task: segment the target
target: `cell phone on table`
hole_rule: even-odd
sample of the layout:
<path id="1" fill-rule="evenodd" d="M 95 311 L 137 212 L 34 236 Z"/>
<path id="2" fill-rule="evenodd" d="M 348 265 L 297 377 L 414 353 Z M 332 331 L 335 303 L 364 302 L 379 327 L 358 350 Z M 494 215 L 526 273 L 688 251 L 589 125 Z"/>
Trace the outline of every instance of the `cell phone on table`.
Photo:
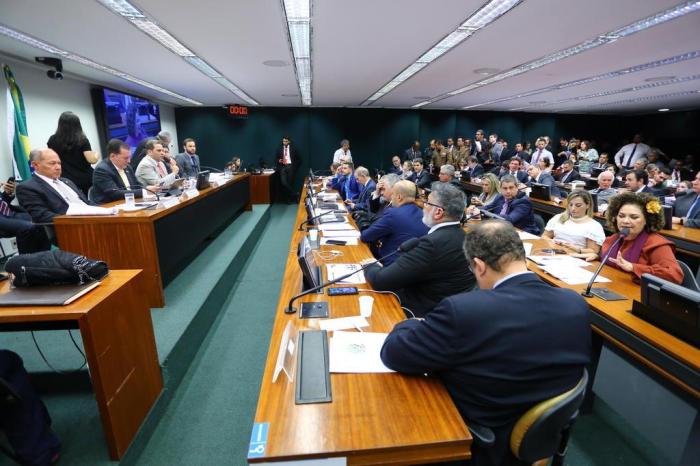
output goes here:
<path id="1" fill-rule="evenodd" d="M 350 295 L 358 294 L 358 288 L 354 287 L 337 287 L 333 288 L 328 288 L 327 292 L 329 296 Z"/>
<path id="2" fill-rule="evenodd" d="M 549 248 L 547 249 L 543 249 L 540 251 L 546 254 L 567 254 L 567 252 L 566 251 L 562 249 Z"/>
<path id="3" fill-rule="evenodd" d="M 331 245 L 346 245 L 347 243 L 347 241 L 342 240 L 338 240 L 328 239 L 326 242 L 326 244 Z"/>

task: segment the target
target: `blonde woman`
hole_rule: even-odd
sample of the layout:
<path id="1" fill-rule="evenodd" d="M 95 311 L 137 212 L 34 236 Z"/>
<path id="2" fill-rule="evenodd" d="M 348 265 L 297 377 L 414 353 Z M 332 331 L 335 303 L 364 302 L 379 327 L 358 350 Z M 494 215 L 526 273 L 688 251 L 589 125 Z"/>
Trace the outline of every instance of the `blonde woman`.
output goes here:
<path id="1" fill-rule="evenodd" d="M 552 217 L 547 224 L 542 237 L 552 240 L 556 243 L 565 245 L 573 249 L 577 254 L 598 253 L 605 239 L 605 233 L 602 225 L 593 218 L 593 206 L 591 194 L 586 191 L 573 191 L 567 198 L 567 207 L 565 211 Z"/>
<path id="2" fill-rule="evenodd" d="M 472 197 L 471 201 L 472 205 L 467 208 L 467 214 L 472 215 L 476 213 L 476 207 L 481 205 L 481 210 L 494 211 L 498 210 L 502 207 L 503 197 L 500 193 L 500 183 L 495 174 L 487 173 L 481 178 L 482 192 L 478 197 Z"/>

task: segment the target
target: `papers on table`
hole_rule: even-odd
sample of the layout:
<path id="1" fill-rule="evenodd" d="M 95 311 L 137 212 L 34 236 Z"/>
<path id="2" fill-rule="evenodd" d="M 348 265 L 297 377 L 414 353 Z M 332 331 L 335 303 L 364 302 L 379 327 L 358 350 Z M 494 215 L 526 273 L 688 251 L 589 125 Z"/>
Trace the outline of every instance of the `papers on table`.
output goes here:
<path id="1" fill-rule="evenodd" d="M 117 209 L 113 207 L 108 208 L 88 205 L 84 204 L 76 203 L 70 203 L 66 215 L 83 216 L 96 216 L 113 215 L 117 213 Z"/>
<path id="2" fill-rule="evenodd" d="M 594 273 L 579 267 L 564 267 L 557 265 L 541 267 L 544 271 L 564 282 L 569 285 L 576 285 L 587 284 L 593 275 Z M 612 281 L 599 275 L 594 282 L 599 283 L 606 283 Z"/>
<path id="3" fill-rule="evenodd" d="M 394 372 L 382 363 L 380 356 L 380 350 L 386 338 L 387 333 L 355 332 L 348 332 L 336 331 L 330 339 L 329 350 L 329 368 L 331 373 L 377 373 Z"/>
<path id="4" fill-rule="evenodd" d="M 550 266 L 555 265 L 561 267 L 587 267 L 592 264 L 584 260 L 566 255 L 529 255 L 526 257 L 541 266 Z"/>
<path id="5" fill-rule="evenodd" d="M 332 202 L 339 198 L 339 195 L 336 193 L 327 193 L 321 192 L 317 194 L 317 198 L 325 202 Z"/>
<path id="6" fill-rule="evenodd" d="M 354 237 L 338 237 L 334 238 L 325 237 L 321 238 L 321 245 L 327 245 L 329 239 L 332 240 L 336 240 L 345 241 L 346 243 L 345 245 L 351 246 L 358 245 L 358 239 Z M 332 246 L 339 246 L 337 245 L 329 244 Z"/>
<path id="7" fill-rule="evenodd" d="M 521 240 L 535 240 L 539 239 L 539 237 L 527 232 L 523 231 L 518 231 L 518 234 Z"/>
<path id="8" fill-rule="evenodd" d="M 322 223 L 318 227 L 319 230 L 324 232 L 331 231 L 355 231 L 354 226 L 349 223 L 345 217 L 344 220 L 339 222 Z"/>
<path id="9" fill-rule="evenodd" d="M 339 207 L 337 208 L 331 209 L 327 209 L 315 208 L 314 211 L 314 215 L 318 216 L 324 213 L 332 212 L 335 210 L 344 210 L 344 212 L 342 213 L 338 213 L 338 215 L 347 215 L 347 211 L 345 211 L 343 207 Z M 331 218 L 336 214 L 332 214 L 328 214 L 323 216 L 322 218 Z M 344 217 L 344 221 L 347 222 L 347 217 Z"/>
<path id="10" fill-rule="evenodd" d="M 327 264 L 327 280 L 332 281 L 340 277 L 348 274 L 361 268 L 361 264 Z M 363 272 L 360 271 L 339 282 L 341 284 L 361 284 L 365 283 L 365 278 Z"/>
<path id="11" fill-rule="evenodd" d="M 359 238 L 362 234 L 357 230 L 323 230 L 322 228 L 324 238 L 341 239 L 345 240 L 348 238 Z M 318 228 L 321 229 L 320 227 L 324 225 L 322 225 Z"/>
<path id="12" fill-rule="evenodd" d="M 354 316 L 350 317 L 319 320 L 319 326 L 321 330 L 334 331 L 348 329 L 358 329 L 369 326 L 369 324 L 365 318 L 361 316 Z"/>

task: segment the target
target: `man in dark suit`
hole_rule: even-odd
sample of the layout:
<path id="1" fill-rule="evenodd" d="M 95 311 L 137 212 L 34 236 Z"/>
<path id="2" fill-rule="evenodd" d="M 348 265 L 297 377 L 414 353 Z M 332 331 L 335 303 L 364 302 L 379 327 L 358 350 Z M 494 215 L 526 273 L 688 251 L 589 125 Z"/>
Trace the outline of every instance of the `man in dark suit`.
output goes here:
<path id="1" fill-rule="evenodd" d="M 0 192 L 0 237 L 15 237 L 17 242 L 17 249 L 20 254 L 31 253 L 50 249 L 51 245 L 43 226 L 33 224 L 31 216 L 22 208 L 11 204 L 15 196 L 16 184 L 12 178 L 2 185 L 2 192 Z"/>
<path id="2" fill-rule="evenodd" d="M 65 178 L 61 178 L 61 161 L 56 152 L 50 149 L 35 149 L 30 152 L 31 165 L 36 170 L 31 178 L 19 184 L 16 189 L 18 202 L 31 216 L 34 223 L 45 224 L 51 224 L 55 216 L 65 214 L 71 204 L 94 205 L 73 182 Z M 55 236 L 52 225 L 47 230 L 50 239 L 55 242 Z"/>
<path id="3" fill-rule="evenodd" d="M 500 187 L 504 202 L 500 211 L 494 212 L 518 228 L 527 232 L 538 236 L 542 233 L 536 223 L 534 217 L 534 210 L 531 202 L 524 192 L 519 192 L 517 182 L 514 177 L 507 175 L 502 178 Z"/>
<path id="4" fill-rule="evenodd" d="M 401 158 L 397 155 L 396 155 L 392 157 L 392 165 L 387 171 L 387 173 L 393 173 L 398 175 L 401 176 L 403 172 Z M 411 160 L 413 159 L 408 159 Z"/>
<path id="5" fill-rule="evenodd" d="M 61 445 L 59 439 L 50 428 L 51 420 L 45 406 L 31 384 L 21 358 L 16 354 L 7 350 L 0 350 L 0 378 L 3 382 L 0 397 L 5 398 L 5 390 L 10 392 L 15 401 L 11 404 L 0 403 L 0 430 L 4 432 L 15 454 L 22 464 L 33 465 L 48 465 L 57 463 L 60 456 Z"/>
<path id="6" fill-rule="evenodd" d="M 282 189 L 281 198 L 288 202 L 293 203 L 297 202 L 299 196 L 294 187 L 294 178 L 301 162 L 298 151 L 290 145 L 290 138 L 286 136 L 282 138 L 282 145 L 276 150 L 277 169 L 279 172 L 279 178 Z"/>
<path id="7" fill-rule="evenodd" d="M 197 177 L 200 170 L 200 159 L 196 152 L 196 143 L 193 138 L 188 138 L 183 141 L 183 148 L 184 152 L 176 155 L 174 158 L 179 168 L 180 177 L 187 178 Z"/>
<path id="8" fill-rule="evenodd" d="M 421 147 L 420 141 L 415 140 L 411 147 L 405 150 L 404 155 L 404 160 L 413 160 L 417 158 L 422 158 Z"/>
<path id="9" fill-rule="evenodd" d="M 413 174 L 408 178 L 409 181 L 413 181 L 417 187 L 422 189 L 429 188 L 431 183 L 431 178 L 429 173 L 424 169 L 423 162 L 421 159 L 414 159 L 412 163 L 414 170 Z"/>
<path id="10" fill-rule="evenodd" d="M 416 247 L 401 254 L 390 266 L 382 267 L 375 265 L 369 266 L 365 271 L 365 277 L 375 290 L 392 291 L 397 293 L 403 306 L 411 311 L 417 317 L 422 317 L 431 311 L 443 298 L 461 292 L 470 290 L 474 285 L 475 281 L 468 264 L 461 251 L 464 233 L 459 222 L 463 214 L 466 202 L 465 193 L 450 184 L 437 182 L 432 185 L 428 200 L 424 202 L 423 213 L 423 223 L 431 228 L 426 235 L 421 237 Z"/>
<path id="11" fill-rule="evenodd" d="M 692 228 L 700 228 L 700 172 L 698 172 L 692 182 L 692 192 L 688 192 L 685 196 L 678 197 L 674 205 L 673 219 L 673 223 Z"/>
<path id="12" fill-rule="evenodd" d="M 574 291 L 548 285 L 527 269 L 524 248 L 516 230 L 503 221 L 487 221 L 471 228 L 464 241 L 464 252 L 478 282 L 479 290 L 454 295 L 445 299 L 424 319 L 409 319 L 397 324 L 386 339 L 380 356 L 386 366 L 397 371 L 421 376 L 426 373 L 433 373 L 442 380 L 465 421 L 483 425 L 494 430 L 496 441 L 492 449 L 483 449 L 472 443 L 472 465 L 500 465 L 517 463 L 509 448 L 509 437 L 514 424 L 524 412 L 539 402 L 569 390 L 577 384 L 590 360 L 591 346 L 589 309 L 584 299 Z"/>
<path id="13" fill-rule="evenodd" d="M 368 211 L 377 217 L 381 216 L 386 208 L 390 205 L 393 189 L 393 187 L 400 179 L 399 175 L 393 174 L 385 174 L 378 182 L 374 191 L 371 195 L 368 205 Z"/>
<path id="14" fill-rule="evenodd" d="M 141 197 L 142 191 L 134 173 L 129 164 L 130 154 L 130 148 L 126 143 L 118 139 L 111 139 L 107 145 L 108 159 L 104 159 L 96 165 L 93 175 L 93 184 L 91 196 L 93 201 L 101 204 L 119 200 L 123 200 L 125 194 L 132 193 L 137 197 Z"/>
<path id="15" fill-rule="evenodd" d="M 362 210 L 368 211 L 369 207 L 369 203 L 372 194 L 376 188 L 376 183 L 370 176 L 370 174 L 367 168 L 360 166 L 355 169 L 355 177 L 360 185 L 360 192 L 356 200 L 351 200 L 345 201 L 351 211 Z"/>
<path id="16" fill-rule="evenodd" d="M 571 160 L 567 160 L 561 164 L 561 170 L 560 174 L 558 178 L 559 182 L 564 183 L 570 183 L 574 181 L 580 180 L 580 175 L 578 171 L 574 169 L 574 164 Z"/>
<path id="17" fill-rule="evenodd" d="M 469 156 L 467 159 L 468 168 L 466 171 L 470 179 L 478 178 L 484 174 L 484 170 L 483 166 L 478 163 L 477 157 L 473 156 Z"/>
<path id="18" fill-rule="evenodd" d="M 546 185 L 550 187 L 550 192 L 552 196 L 559 196 L 560 192 L 555 183 L 554 177 L 547 171 L 541 171 L 537 165 L 530 165 L 527 171 L 529 178 L 525 184 L 528 186 L 532 186 L 533 183 Z"/>
<path id="19" fill-rule="evenodd" d="M 377 257 L 382 257 L 394 251 L 404 242 L 412 238 L 423 236 L 429 229 L 422 223 L 422 211 L 415 203 L 416 188 L 409 180 L 403 180 L 396 183 L 391 190 L 391 198 L 392 208 L 386 210 L 384 214 L 363 231 L 360 238 L 363 243 L 379 245 L 375 249 Z M 383 260 L 383 265 L 387 266 L 391 264 L 397 259 L 397 255 L 392 255 Z"/>
<path id="20" fill-rule="evenodd" d="M 508 171 L 501 175 L 500 179 L 504 176 L 509 175 L 513 176 L 519 183 L 526 183 L 528 179 L 528 174 L 520 170 L 521 166 L 521 160 L 516 157 L 512 157 L 508 162 Z"/>
<path id="21" fill-rule="evenodd" d="M 641 193 L 652 193 L 652 189 L 648 187 L 649 180 L 647 171 L 639 169 L 640 170 L 632 170 L 627 172 L 625 176 L 625 186 L 626 190 L 630 192 Z"/>
<path id="22" fill-rule="evenodd" d="M 519 158 L 524 161 L 529 163 L 531 159 L 531 155 L 526 151 L 525 152 L 524 147 L 522 143 L 516 143 L 515 146 L 515 154 L 514 156 Z"/>
<path id="23" fill-rule="evenodd" d="M 146 148 L 146 144 L 151 140 L 156 140 L 162 143 L 163 147 L 167 147 L 169 148 L 172 141 L 172 137 L 169 131 L 160 131 L 156 137 L 148 137 L 141 140 L 133 153 L 131 158 L 130 163 L 132 170 L 136 170 L 140 162 L 145 156 L 147 151 Z"/>

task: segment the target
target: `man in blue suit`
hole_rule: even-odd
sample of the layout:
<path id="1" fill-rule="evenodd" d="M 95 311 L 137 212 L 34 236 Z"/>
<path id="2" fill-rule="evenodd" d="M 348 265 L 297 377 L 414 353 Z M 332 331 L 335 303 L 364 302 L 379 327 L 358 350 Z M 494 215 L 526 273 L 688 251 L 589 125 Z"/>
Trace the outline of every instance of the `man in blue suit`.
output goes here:
<path id="1" fill-rule="evenodd" d="M 130 156 L 130 149 L 129 145 L 118 139 L 111 139 L 107 146 L 108 158 L 101 161 L 97 164 L 93 173 L 93 184 L 91 196 L 93 201 L 101 204 L 124 199 L 124 194 L 129 193 L 133 193 L 137 197 L 141 197 L 142 190 L 132 169 L 129 164 Z M 154 189 L 158 189 L 158 186 L 147 188 Z"/>
<path id="2" fill-rule="evenodd" d="M 369 211 L 369 204 L 372 194 L 376 188 L 376 182 L 371 178 L 368 169 L 361 166 L 355 169 L 355 177 L 360 185 L 360 192 L 355 201 L 347 200 L 346 203 L 351 211 L 360 210 Z"/>
<path id="3" fill-rule="evenodd" d="M 555 180 L 551 173 L 547 171 L 541 171 L 539 166 L 533 164 L 528 167 L 527 173 L 529 176 L 529 180 L 525 183 L 528 187 L 535 183 L 538 184 L 546 185 L 550 187 L 550 192 L 552 196 L 559 196 L 560 194 L 559 190 L 555 184 Z"/>
<path id="4" fill-rule="evenodd" d="M 502 179 L 504 176 L 509 175 L 513 176 L 517 181 L 519 183 L 526 183 L 528 179 L 528 174 L 520 170 L 521 166 L 521 161 L 518 157 L 514 157 L 509 160 L 508 165 L 508 171 L 503 174 L 500 178 Z"/>
<path id="5" fill-rule="evenodd" d="M 354 169 L 354 166 L 352 162 L 343 162 L 340 166 L 340 175 L 332 179 L 331 183 L 331 187 L 339 192 L 344 201 L 350 200 L 351 201 L 355 201 L 360 194 L 361 188 L 353 173 Z"/>
<path id="6" fill-rule="evenodd" d="M 684 196 L 678 197 L 674 205 L 673 216 L 673 223 L 692 228 L 700 228 L 700 172 L 698 172 L 692 182 L 692 191 L 690 191 Z"/>
<path id="7" fill-rule="evenodd" d="M 517 228 L 538 236 L 542 233 L 536 223 L 534 217 L 534 212 L 532 204 L 528 197 L 523 193 L 518 191 L 517 181 L 511 175 L 507 175 L 502 178 L 500 187 L 503 198 L 503 204 L 500 211 L 493 211 L 498 215 L 512 224 Z"/>
<path id="8" fill-rule="evenodd" d="M 420 237 L 428 233 L 428 227 L 422 223 L 423 212 L 415 203 L 416 187 L 411 181 L 403 180 L 398 182 L 393 186 L 391 200 L 392 208 L 385 210 L 384 214 L 361 233 L 361 240 L 366 243 L 379 243 L 376 256 L 381 257 L 395 250 L 404 242 L 412 238 Z M 388 266 L 397 259 L 397 255 L 392 255 L 383 260 L 383 265 Z"/>
<path id="9" fill-rule="evenodd" d="M 569 390 L 577 384 L 590 360 L 591 336 L 588 304 L 575 291 L 549 286 L 527 269 L 524 248 L 516 230 L 504 221 L 486 221 L 471 228 L 464 241 L 464 252 L 479 285 L 479 290 L 454 295 L 443 300 L 423 319 L 411 319 L 398 323 L 386 339 L 381 352 L 382 361 L 388 368 L 422 377 L 426 372 L 441 378 L 465 421 L 493 428 L 496 438 L 495 445 L 488 450 L 472 443 L 472 464 L 479 465 L 521 464 L 510 453 L 509 438 L 513 425 L 522 414 L 537 403 Z"/>

